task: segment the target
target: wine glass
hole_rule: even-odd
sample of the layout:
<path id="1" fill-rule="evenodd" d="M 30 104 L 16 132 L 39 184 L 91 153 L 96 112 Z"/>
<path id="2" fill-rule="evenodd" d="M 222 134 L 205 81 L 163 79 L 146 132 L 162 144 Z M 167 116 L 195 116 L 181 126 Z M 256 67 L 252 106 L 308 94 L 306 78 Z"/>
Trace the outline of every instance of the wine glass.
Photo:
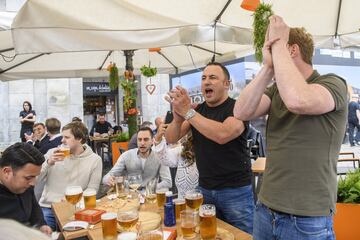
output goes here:
<path id="1" fill-rule="evenodd" d="M 67 186 L 65 190 L 65 197 L 67 201 L 68 202 L 73 205 L 74 205 L 74 210 L 76 211 L 77 209 L 76 204 L 81 200 L 83 192 L 83 190 L 81 186 Z"/>
<path id="2" fill-rule="evenodd" d="M 150 203 L 155 203 L 156 201 L 156 188 L 158 180 L 158 178 L 154 178 L 150 180 L 146 185 L 145 197 L 147 202 Z"/>
<path id="3" fill-rule="evenodd" d="M 138 189 L 141 185 L 142 183 L 142 175 L 140 174 L 130 174 L 132 175 L 128 175 L 127 179 L 129 184 L 129 186 L 132 190 L 133 189 L 136 193 Z"/>

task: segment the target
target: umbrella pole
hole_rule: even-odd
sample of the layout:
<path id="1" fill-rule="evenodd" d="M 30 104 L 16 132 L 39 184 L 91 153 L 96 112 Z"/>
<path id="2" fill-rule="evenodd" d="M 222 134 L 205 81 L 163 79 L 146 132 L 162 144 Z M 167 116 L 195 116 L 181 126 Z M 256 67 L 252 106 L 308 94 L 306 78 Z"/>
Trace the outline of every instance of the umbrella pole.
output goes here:
<path id="1" fill-rule="evenodd" d="M 128 119 L 129 137 L 130 137 L 137 132 L 137 115 L 128 115 Z M 132 72 L 134 68 L 133 65 L 133 60 L 134 50 L 124 50 L 124 53 L 126 60 L 125 70 L 131 71 Z M 131 108 L 135 108 L 136 110 L 136 99 L 132 104 Z M 134 81 L 135 79 L 131 80 Z"/>

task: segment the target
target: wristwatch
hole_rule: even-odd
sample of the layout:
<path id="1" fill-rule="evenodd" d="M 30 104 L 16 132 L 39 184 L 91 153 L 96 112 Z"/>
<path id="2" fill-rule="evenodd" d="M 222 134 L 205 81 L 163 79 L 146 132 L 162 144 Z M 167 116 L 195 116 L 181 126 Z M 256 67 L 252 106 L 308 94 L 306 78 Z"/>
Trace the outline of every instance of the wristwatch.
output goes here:
<path id="1" fill-rule="evenodd" d="M 195 116 L 196 112 L 194 109 L 189 109 L 191 110 L 188 110 L 184 117 L 186 119 L 184 120 L 189 120 Z"/>

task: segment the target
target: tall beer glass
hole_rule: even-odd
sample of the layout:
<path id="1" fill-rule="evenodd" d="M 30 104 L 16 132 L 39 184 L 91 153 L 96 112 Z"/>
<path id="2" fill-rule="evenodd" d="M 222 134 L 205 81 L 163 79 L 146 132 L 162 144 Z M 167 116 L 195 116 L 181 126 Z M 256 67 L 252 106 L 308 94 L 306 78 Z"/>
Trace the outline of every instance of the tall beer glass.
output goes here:
<path id="1" fill-rule="evenodd" d="M 76 205 L 81 199 L 83 191 L 82 187 L 80 186 L 67 186 L 65 190 L 65 197 L 68 202 L 73 205 L 74 205 L 75 211 L 77 210 Z"/>
<path id="2" fill-rule="evenodd" d="M 165 193 L 169 190 L 165 189 L 157 189 L 156 192 L 156 199 L 159 210 L 163 209 L 164 207 L 165 202 L 166 198 Z"/>
<path id="3" fill-rule="evenodd" d="M 202 239 L 206 240 L 211 239 L 215 239 L 216 237 L 217 232 L 216 215 L 216 210 L 215 205 L 209 204 L 205 204 L 201 206 L 199 210 L 200 222 L 200 234 Z"/>
<path id="4" fill-rule="evenodd" d="M 200 206 L 203 202 L 203 196 L 201 192 L 197 190 L 192 190 L 194 191 L 187 192 L 185 195 L 186 205 L 190 208 L 196 211 L 198 211 L 198 210 Z"/>
<path id="5" fill-rule="evenodd" d="M 184 239 L 190 239 L 195 237 L 196 235 L 196 228 L 198 224 L 198 212 L 190 210 L 182 210 L 180 214 L 181 224 L 181 228 L 182 234 Z"/>
<path id="6" fill-rule="evenodd" d="M 116 240 L 117 238 L 117 223 L 116 221 L 117 217 L 116 213 L 105 213 L 101 215 L 103 238 L 105 240 Z"/>
<path id="7" fill-rule="evenodd" d="M 85 208 L 95 208 L 96 206 L 96 190 L 91 188 L 86 189 L 83 193 L 85 206 Z"/>
<path id="8" fill-rule="evenodd" d="M 174 199 L 173 202 L 175 206 L 175 214 L 177 222 L 179 219 L 180 221 L 180 212 L 184 210 L 186 210 L 186 204 L 184 199 Z"/>

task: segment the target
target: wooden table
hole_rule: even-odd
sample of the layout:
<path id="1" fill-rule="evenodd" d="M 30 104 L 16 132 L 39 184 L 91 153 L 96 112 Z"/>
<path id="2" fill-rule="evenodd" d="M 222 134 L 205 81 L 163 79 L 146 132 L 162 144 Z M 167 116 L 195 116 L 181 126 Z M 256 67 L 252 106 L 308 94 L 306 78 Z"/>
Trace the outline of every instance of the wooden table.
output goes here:
<path id="1" fill-rule="evenodd" d="M 96 224 L 93 229 L 84 230 L 80 230 L 71 232 L 62 231 L 63 226 L 68 222 L 72 214 L 72 205 L 66 202 L 59 202 L 52 205 L 55 215 L 65 239 L 71 239 L 86 236 L 91 240 L 103 240 L 102 233 L 101 223 Z M 233 234 L 236 240 L 251 240 L 252 236 L 224 222 L 217 218 L 217 226 L 227 230 Z M 146 204 L 141 204 L 140 211 L 151 211 L 156 212 L 158 208 L 156 204 Z M 107 201 L 107 199 L 103 198 L 102 201 Z"/>
<path id="2" fill-rule="evenodd" d="M 252 178 L 252 182 L 254 198 L 255 203 L 257 200 L 257 195 L 260 189 L 261 184 L 262 180 L 262 175 L 265 170 L 266 162 L 266 158 L 264 157 L 260 157 L 256 159 L 256 160 L 252 165 L 252 173 L 253 171 Z M 256 182 L 256 177 L 258 177 L 257 181 Z"/>

